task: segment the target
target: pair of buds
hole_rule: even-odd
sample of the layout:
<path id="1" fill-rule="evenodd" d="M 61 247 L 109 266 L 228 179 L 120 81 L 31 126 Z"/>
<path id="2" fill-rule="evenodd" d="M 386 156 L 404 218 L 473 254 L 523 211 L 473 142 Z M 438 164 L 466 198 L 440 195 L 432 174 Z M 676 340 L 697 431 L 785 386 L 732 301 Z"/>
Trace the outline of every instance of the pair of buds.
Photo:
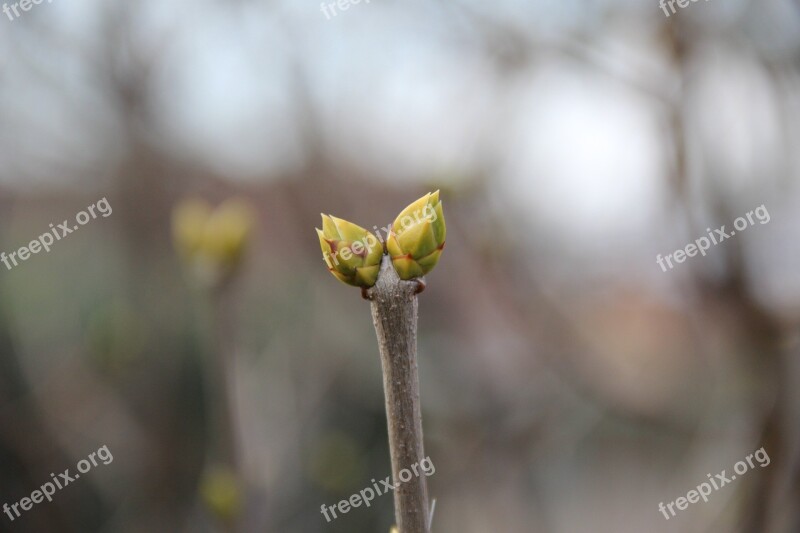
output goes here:
<path id="1" fill-rule="evenodd" d="M 172 223 L 173 238 L 177 248 L 196 280 L 204 286 L 216 286 L 229 279 L 240 264 L 252 232 L 256 217 L 254 211 L 246 201 L 234 198 L 224 202 L 215 209 L 203 200 L 191 199 L 180 203 L 173 212 Z"/>
<path id="2" fill-rule="evenodd" d="M 406 280 L 418 278 L 430 272 L 437 264 L 445 244 L 446 228 L 438 191 L 425 195 L 405 208 L 393 222 L 385 241 L 369 231 L 348 221 L 322 214 L 322 230 L 317 229 L 324 260 L 331 274 L 344 283 L 363 288 L 372 287 L 377 280 L 383 255 L 388 253 L 400 278 Z"/>

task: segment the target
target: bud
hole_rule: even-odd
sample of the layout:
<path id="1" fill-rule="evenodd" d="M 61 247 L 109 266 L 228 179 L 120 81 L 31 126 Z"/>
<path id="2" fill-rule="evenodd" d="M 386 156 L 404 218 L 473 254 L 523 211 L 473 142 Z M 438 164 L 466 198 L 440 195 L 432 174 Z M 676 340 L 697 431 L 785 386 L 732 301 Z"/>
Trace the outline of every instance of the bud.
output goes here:
<path id="1" fill-rule="evenodd" d="M 224 202 L 213 212 L 208 220 L 206 228 L 206 235 L 208 252 L 223 262 L 234 265 L 239 263 L 245 250 L 248 238 L 252 229 L 254 216 L 249 205 L 240 200 L 230 199 Z"/>
<path id="2" fill-rule="evenodd" d="M 322 220 L 323 230 L 317 229 L 324 260 L 330 272 L 341 281 L 347 284 L 364 288 L 374 286 L 378 276 L 383 249 L 377 238 L 369 231 L 357 225 L 342 219 L 322 214 Z"/>
<path id="3" fill-rule="evenodd" d="M 172 220 L 172 232 L 175 245 L 184 257 L 189 258 L 200 252 L 203 245 L 204 235 L 206 222 L 210 216 L 212 211 L 210 206 L 205 201 L 196 199 L 182 201 L 173 211 Z"/>
<path id="4" fill-rule="evenodd" d="M 233 520 L 240 514 L 243 506 L 243 497 L 242 490 L 233 471 L 226 467 L 217 465 L 208 469 L 203 475 L 200 486 L 201 497 L 207 508 L 220 518 L 224 520 Z"/>
<path id="5" fill-rule="evenodd" d="M 173 239 L 177 248 L 197 279 L 204 285 L 214 286 L 230 275 L 240 263 L 251 232 L 255 217 L 250 206 L 241 200 L 230 199 L 221 204 L 217 209 L 213 209 L 203 200 L 192 199 L 183 202 L 176 207 L 173 213 L 172 223 Z"/>
<path id="6" fill-rule="evenodd" d="M 446 228 L 439 196 L 439 190 L 435 192 L 427 194 L 404 209 L 395 220 L 392 226 L 392 232 L 387 239 L 387 248 L 393 264 L 401 279 L 407 280 L 423 276 L 432 270 L 436 265 L 445 246 Z"/>

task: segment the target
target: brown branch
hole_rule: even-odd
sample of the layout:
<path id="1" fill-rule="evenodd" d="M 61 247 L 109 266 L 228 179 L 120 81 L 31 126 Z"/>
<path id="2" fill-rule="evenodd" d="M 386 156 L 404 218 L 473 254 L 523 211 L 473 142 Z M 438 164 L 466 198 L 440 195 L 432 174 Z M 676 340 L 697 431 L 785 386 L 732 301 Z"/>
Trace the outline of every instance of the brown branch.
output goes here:
<path id="1" fill-rule="evenodd" d="M 406 482 L 400 482 L 400 472 L 417 465 L 425 458 L 422 430 L 416 345 L 417 333 L 418 302 L 416 295 L 420 289 L 419 281 L 401 281 L 388 256 L 384 254 L 377 283 L 365 293 L 371 301 L 372 315 L 379 345 L 383 375 L 393 480 L 395 487 L 394 497 L 396 521 L 399 533 L 429 533 L 429 507 L 426 478 L 422 475 L 414 475 Z"/>

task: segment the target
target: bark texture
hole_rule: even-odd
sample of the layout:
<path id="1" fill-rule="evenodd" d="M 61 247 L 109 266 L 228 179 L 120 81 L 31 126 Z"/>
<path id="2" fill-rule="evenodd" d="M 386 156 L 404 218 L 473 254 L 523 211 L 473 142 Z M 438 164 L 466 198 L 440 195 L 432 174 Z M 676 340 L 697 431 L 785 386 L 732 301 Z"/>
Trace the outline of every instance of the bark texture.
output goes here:
<path id="1" fill-rule="evenodd" d="M 395 486 L 394 497 L 396 521 L 400 533 L 429 533 L 429 508 L 426 477 L 417 466 L 417 476 L 411 468 L 425 458 L 422 429 L 417 358 L 417 328 L 418 304 L 416 295 L 420 289 L 420 282 L 401 280 L 392 265 L 390 258 L 385 255 L 382 260 L 378 281 L 366 293 L 371 302 L 371 311 L 379 345 L 382 366 L 393 479 Z M 410 480 L 402 482 L 399 473 L 405 469 L 412 475 Z"/>

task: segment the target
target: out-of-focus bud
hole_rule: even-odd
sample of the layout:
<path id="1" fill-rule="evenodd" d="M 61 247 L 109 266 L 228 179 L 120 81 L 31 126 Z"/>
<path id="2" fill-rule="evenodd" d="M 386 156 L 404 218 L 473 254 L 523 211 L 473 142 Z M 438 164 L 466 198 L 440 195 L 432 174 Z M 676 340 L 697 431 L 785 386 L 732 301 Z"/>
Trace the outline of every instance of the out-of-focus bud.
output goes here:
<path id="1" fill-rule="evenodd" d="M 374 285 L 378 276 L 383 249 L 382 245 L 372 233 L 357 225 L 342 219 L 322 214 L 322 220 L 323 230 L 316 229 L 319 239 L 323 257 L 329 271 L 341 281 L 349 285 L 367 288 Z"/>
<path id="2" fill-rule="evenodd" d="M 397 216 L 392 226 L 392 233 L 387 239 L 387 249 L 391 257 L 393 264 L 401 279 L 406 280 L 420 277 L 431 271 L 437 264 L 445 245 L 446 228 L 438 189 L 435 193 L 429 193 L 407 207 Z"/>
<path id="3" fill-rule="evenodd" d="M 203 476 L 200 488 L 202 500 L 210 511 L 222 520 L 230 521 L 239 515 L 243 504 L 241 490 L 236 478 L 231 469 L 225 467 L 217 466 L 209 469 Z"/>
<path id="4" fill-rule="evenodd" d="M 255 216 L 251 207 L 240 199 L 229 199 L 214 210 L 205 201 L 193 199 L 182 202 L 174 209 L 172 220 L 172 229 L 174 242 L 181 255 L 187 262 L 198 280 L 205 285 L 215 285 L 231 274 L 240 263 L 254 224 Z"/>

